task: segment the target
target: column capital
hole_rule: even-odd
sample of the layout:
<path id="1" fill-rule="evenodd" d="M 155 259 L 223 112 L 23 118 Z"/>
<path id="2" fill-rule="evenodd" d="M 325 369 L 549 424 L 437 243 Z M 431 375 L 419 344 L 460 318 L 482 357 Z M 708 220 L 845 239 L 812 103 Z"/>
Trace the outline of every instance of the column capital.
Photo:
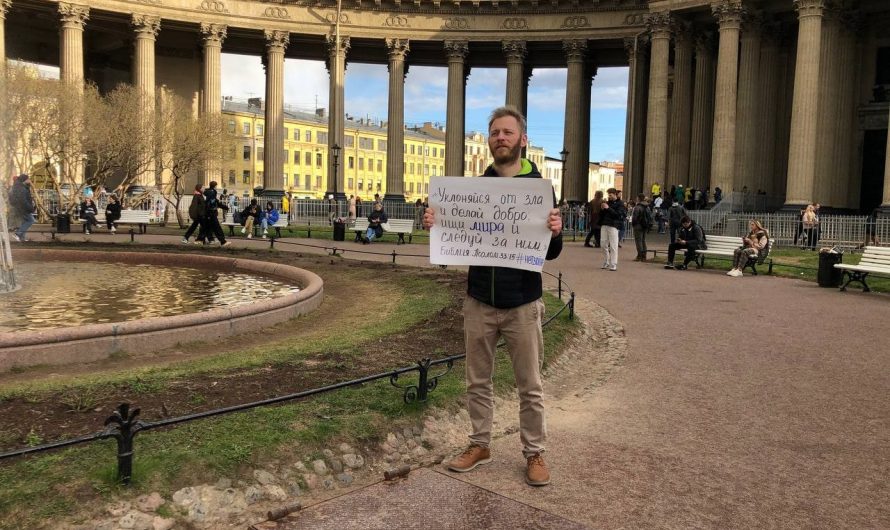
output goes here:
<path id="1" fill-rule="evenodd" d="M 390 60 L 400 60 L 404 61 L 405 57 L 410 50 L 409 39 L 391 38 L 385 38 L 385 44 L 387 48 L 388 54 Z"/>
<path id="2" fill-rule="evenodd" d="M 517 40 L 506 40 L 502 42 L 502 49 L 507 59 L 507 62 L 523 62 L 527 54 L 527 46 L 525 41 Z"/>
<path id="3" fill-rule="evenodd" d="M 204 45 L 212 45 L 221 46 L 227 35 L 227 25 L 223 24 L 201 23 L 200 30 L 203 36 Z"/>
<path id="4" fill-rule="evenodd" d="M 739 0 L 720 0 L 711 4 L 712 12 L 713 16 L 717 19 L 720 29 L 740 29 L 743 17 L 746 12 L 746 10 Z"/>
<path id="5" fill-rule="evenodd" d="M 289 43 L 289 32 L 282 30 L 264 30 L 264 35 L 266 42 L 266 47 L 268 51 L 272 51 L 284 53 Z"/>
<path id="6" fill-rule="evenodd" d="M 345 56 L 351 45 L 350 37 L 342 35 L 339 38 L 339 46 L 337 46 L 337 39 L 336 35 L 328 35 L 325 42 L 326 48 L 329 56 L 334 56 L 340 54 Z"/>
<path id="7" fill-rule="evenodd" d="M 645 14 L 644 19 L 646 27 L 652 38 L 670 38 L 670 36 L 673 24 L 673 20 L 669 11 L 660 11 Z"/>
<path id="8" fill-rule="evenodd" d="M 798 17 L 802 19 L 803 18 L 813 16 L 819 16 L 821 17 L 826 7 L 825 0 L 794 0 L 793 3 L 794 7 L 798 12 Z"/>
<path id="9" fill-rule="evenodd" d="M 587 52 L 587 41 L 582 39 L 574 39 L 572 40 L 563 40 L 562 43 L 564 52 L 565 52 L 568 63 L 577 62 L 583 62 Z"/>
<path id="10" fill-rule="evenodd" d="M 445 53 L 449 61 L 458 61 L 463 62 L 466 58 L 468 54 L 468 41 L 462 40 L 446 40 L 444 43 L 444 47 Z"/>
<path id="11" fill-rule="evenodd" d="M 747 35 L 755 35 L 759 36 L 764 27 L 765 19 L 760 11 L 747 11 L 742 17 L 742 39 Z"/>
<path id="12" fill-rule="evenodd" d="M 641 35 L 636 38 L 630 37 L 623 38 L 623 45 L 629 62 L 637 60 L 645 56 L 648 43 L 648 39 L 645 35 Z"/>
<path id="13" fill-rule="evenodd" d="M 692 24 L 686 21 L 674 19 L 672 26 L 675 43 L 690 44 L 694 42 L 695 35 L 693 29 Z"/>
<path id="14" fill-rule="evenodd" d="M 716 40 L 713 31 L 701 30 L 703 31 L 698 31 L 694 34 L 695 50 L 697 54 L 713 53 L 715 48 Z"/>
<path id="15" fill-rule="evenodd" d="M 0 0 L 0 18 L 5 18 L 7 12 L 11 5 L 12 1 L 13 0 Z"/>
<path id="16" fill-rule="evenodd" d="M 161 19 L 157 16 L 155 16 L 133 13 L 131 19 L 131 24 L 138 35 L 154 39 L 160 30 Z"/>
<path id="17" fill-rule="evenodd" d="M 75 26 L 79 29 L 82 29 L 85 23 L 89 18 L 89 6 L 82 5 L 65 2 L 60 2 L 58 8 L 63 24 L 69 26 Z"/>

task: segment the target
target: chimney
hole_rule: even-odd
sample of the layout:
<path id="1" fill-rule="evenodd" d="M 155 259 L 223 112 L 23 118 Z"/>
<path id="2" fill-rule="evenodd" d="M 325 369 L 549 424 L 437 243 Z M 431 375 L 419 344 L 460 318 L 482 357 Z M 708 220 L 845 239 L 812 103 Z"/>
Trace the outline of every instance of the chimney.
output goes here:
<path id="1" fill-rule="evenodd" d="M 315 112 L 316 116 L 320 118 L 324 118 L 326 113 L 325 108 L 317 108 Z"/>
<path id="2" fill-rule="evenodd" d="M 248 101 L 248 108 L 254 108 L 262 110 L 263 108 L 263 99 L 261 98 L 249 98 Z"/>

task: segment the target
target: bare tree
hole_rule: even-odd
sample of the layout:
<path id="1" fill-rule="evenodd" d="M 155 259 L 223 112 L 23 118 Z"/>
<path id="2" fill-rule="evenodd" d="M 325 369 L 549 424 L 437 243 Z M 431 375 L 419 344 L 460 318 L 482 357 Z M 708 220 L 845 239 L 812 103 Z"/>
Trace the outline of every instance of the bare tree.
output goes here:
<path id="1" fill-rule="evenodd" d="M 220 168 L 223 157 L 231 153 L 235 146 L 235 136 L 228 131 L 225 119 L 218 115 L 206 115 L 194 116 L 190 104 L 183 99 L 168 92 L 163 92 L 155 127 L 158 153 L 156 157 L 163 172 L 168 175 L 163 185 L 163 197 L 176 213 L 178 225 L 183 228 L 188 223 L 180 209 L 180 203 L 193 184 L 205 181 L 202 175 L 211 168 Z"/>

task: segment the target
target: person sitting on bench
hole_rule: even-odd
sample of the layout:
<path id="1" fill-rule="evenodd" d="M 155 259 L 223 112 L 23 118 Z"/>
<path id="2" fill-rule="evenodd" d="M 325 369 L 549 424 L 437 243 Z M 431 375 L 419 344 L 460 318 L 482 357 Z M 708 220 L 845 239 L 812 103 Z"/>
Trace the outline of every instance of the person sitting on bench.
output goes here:
<path id="1" fill-rule="evenodd" d="M 743 245 L 734 251 L 733 263 L 733 267 L 727 274 L 728 276 L 737 277 L 743 276 L 743 270 L 750 259 L 759 257 L 760 254 L 767 251 L 769 238 L 768 232 L 758 220 L 751 220 L 749 223 L 749 234 L 743 238 Z"/>
<path id="2" fill-rule="evenodd" d="M 96 217 L 98 213 L 98 207 L 90 196 L 87 196 L 80 205 L 80 212 L 79 217 L 85 222 L 85 232 L 87 235 L 91 234 L 91 230 L 99 225 L 98 224 Z"/>
<path id="3" fill-rule="evenodd" d="M 669 269 L 685 270 L 690 262 L 696 259 L 696 250 L 707 248 L 704 232 L 700 226 L 687 216 L 683 216 L 680 221 L 680 227 L 677 233 L 677 240 L 669 245 L 667 263 L 664 268 Z M 683 264 L 675 266 L 673 263 L 676 251 L 680 249 L 685 249 L 685 255 Z"/>

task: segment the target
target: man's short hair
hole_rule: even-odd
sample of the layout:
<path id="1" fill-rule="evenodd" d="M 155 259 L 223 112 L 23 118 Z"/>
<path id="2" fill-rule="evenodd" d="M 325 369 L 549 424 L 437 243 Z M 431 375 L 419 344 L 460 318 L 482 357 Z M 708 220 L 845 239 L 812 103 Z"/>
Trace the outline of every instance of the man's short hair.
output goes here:
<path id="1" fill-rule="evenodd" d="M 618 190 L 615 188 L 611 188 L 607 189 L 607 194 L 617 194 Z"/>
<path id="2" fill-rule="evenodd" d="M 642 193 L 641 193 L 637 195 L 637 200 L 641 202 L 645 200 L 645 195 Z"/>
<path id="3" fill-rule="evenodd" d="M 686 216 L 683 216 L 681 219 L 681 224 L 685 224 L 684 225 L 691 222 L 692 221 L 690 217 Z"/>
<path id="4" fill-rule="evenodd" d="M 493 122 L 497 119 L 509 116 L 515 118 L 520 127 L 522 135 L 526 133 L 527 125 L 526 119 L 520 111 L 515 106 L 509 105 L 499 107 L 493 110 L 489 118 L 488 127 L 490 131 Z"/>

